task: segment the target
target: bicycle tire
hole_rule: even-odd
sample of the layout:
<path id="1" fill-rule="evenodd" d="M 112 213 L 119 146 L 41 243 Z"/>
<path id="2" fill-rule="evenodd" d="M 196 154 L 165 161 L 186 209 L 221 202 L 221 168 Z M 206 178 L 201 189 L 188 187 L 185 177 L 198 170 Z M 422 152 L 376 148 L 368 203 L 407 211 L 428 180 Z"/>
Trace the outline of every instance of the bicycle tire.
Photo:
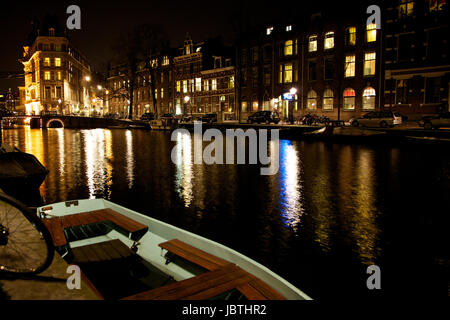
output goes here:
<path id="1" fill-rule="evenodd" d="M 16 244 L 15 248 L 10 245 L 9 249 L 7 244 L 0 245 L 0 272 L 24 275 L 31 275 L 40 273 L 47 269 L 53 261 L 55 248 L 54 247 L 52 237 L 44 223 L 25 205 L 13 197 L 0 193 L 0 227 L 4 228 L 5 221 L 12 226 L 16 222 L 15 230 L 10 230 L 18 235 L 13 234 L 12 237 L 21 236 L 18 232 L 26 230 L 23 228 L 17 230 L 25 221 L 25 227 L 29 227 L 28 239 L 19 242 L 14 239 Z M 32 265 L 26 266 L 18 266 L 19 262 L 6 264 L 7 258 L 13 250 L 20 255 L 21 249 L 27 254 L 25 250 L 38 256 L 42 255 L 37 262 Z M 6 207 L 4 204 L 8 205 L 22 213 L 23 217 L 19 216 L 8 221 L 5 217 L 9 214 L 5 212 Z M 37 244 L 36 251 L 29 251 L 34 249 L 31 241 L 27 243 L 28 240 L 33 240 L 37 240 L 33 243 Z M 8 230 L 8 234 L 6 242 L 12 242 L 11 232 Z M 21 258 L 30 259 L 28 254 L 25 258 L 22 254 Z M 22 247 L 17 251 L 18 245 Z M 29 225 L 26 224 L 28 220 Z M 24 232 L 23 236 L 27 234 Z"/>

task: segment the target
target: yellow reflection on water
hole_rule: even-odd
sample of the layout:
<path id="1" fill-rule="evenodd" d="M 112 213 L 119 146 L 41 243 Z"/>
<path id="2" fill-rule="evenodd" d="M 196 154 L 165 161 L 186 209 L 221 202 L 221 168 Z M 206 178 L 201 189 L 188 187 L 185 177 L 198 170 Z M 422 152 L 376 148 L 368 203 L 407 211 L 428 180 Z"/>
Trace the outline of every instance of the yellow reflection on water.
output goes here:
<path id="1" fill-rule="evenodd" d="M 104 191 L 105 177 L 105 137 L 103 129 L 96 129 L 94 130 L 82 130 L 82 133 L 85 146 L 85 152 L 86 174 L 88 184 L 89 196 L 90 199 L 94 199 L 96 193 Z"/>
<path id="2" fill-rule="evenodd" d="M 133 186 L 134 180 L 134 161 L 133 140 L 133 136 L 131 130 L 127 130 L 126 133 L 126 169 L 127 175 L 128 187 L 130 190 Z"/>
<path id="3" fill-rule="evenodd" d="M 176 190 L 179 195 L 183 199 L 185 207 L 189 207 L 193 199 L 193 190 L 192 185 L 193 173 L 192 150 L 192 144 L 191 135 L 188 133 L 184 133 L 178 132 L 176 136 L 176 144 L 174 153 L 175 157 L 174 161 L 176 166 L 175 183 Z"/>
<path id="4" fill-rule="evenodd" d="M 376 207 L 375 208 L 374 171 L 374 162 L 373 153 L 366 150 L 360 150 L 356 165 L 356 186 L 354 199 L 357 212 L 352 218 L 353 229 L 352 232 L 354 240 L 356 244 L 361 261 L 367 264 L 371 264 L 375 263 L 375 259 L 378 255 L 377 251 L 379 250 L 376 243 L 379 231 L 375 223 Z"/>

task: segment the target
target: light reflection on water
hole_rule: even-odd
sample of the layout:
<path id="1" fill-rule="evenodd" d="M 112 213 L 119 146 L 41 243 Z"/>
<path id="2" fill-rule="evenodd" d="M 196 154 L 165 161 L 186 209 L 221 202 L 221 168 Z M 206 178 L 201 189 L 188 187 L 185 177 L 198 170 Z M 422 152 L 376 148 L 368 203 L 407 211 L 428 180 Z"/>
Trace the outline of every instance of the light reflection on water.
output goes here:
<path id="1" fill-rule="evenodd" d="M 358 281 L 363 266 L 384 261 L 392 242 L 417 241 L 402 233 L 401 237 L 394 232 L 387 232 L 380 226 L 388 223 L 403 226 L 397 219 L 408 212 L 409 223 L 415 223 L 424 212 L 434 213 L 429 207 L 438 203 L 443 190 L 448 190 L 448 175 L 450 171 L 450 161 L 437 157 L 425 171 L 416 168 L 426 166 L 431 156 L 424 157 L 420 151 L 395 148 L 372 148 L 359 146 L 280 140 L 280 168 L 275 176 L 261 176 L 258 165 L 193 165 L 193 140 L 190 134 L 179 133 L 175 142 L 170 142 L 170 133 L 126 130 L 25 129 L 4 130 L 4 141 L 33 154 L 51 171 L 41 188 L 41 192 L 47 203 L 76 199 L 102 197 L 221 242 L 253 258 L 278 272 L 311 295 L 326 295 L 334 290 L 329 288 L 331 282 L 338 286 L 343 284 L 329 274 L 330 263 L 334 266 L 342 264 L 342 270 L 352 270 L 353 281 Z M 420 192 L 426 192 L 430 202 L 425 208 L 419 203 L 409 204 L 411 193 L 419 197 Z M 321 269 L 320 278 L 310 276 Z M 408 178 L 414 169 L 415 178 Z M 424 183 L 430 187 L 422 191 Z M 350 287 L 361 293 L 357 286 Z M 271 154 L 275 151 L 270 143 Z M 294 265 L 299 258 L 302 262 Z M 175 162 L 171 161 L 172 152 Z"/>

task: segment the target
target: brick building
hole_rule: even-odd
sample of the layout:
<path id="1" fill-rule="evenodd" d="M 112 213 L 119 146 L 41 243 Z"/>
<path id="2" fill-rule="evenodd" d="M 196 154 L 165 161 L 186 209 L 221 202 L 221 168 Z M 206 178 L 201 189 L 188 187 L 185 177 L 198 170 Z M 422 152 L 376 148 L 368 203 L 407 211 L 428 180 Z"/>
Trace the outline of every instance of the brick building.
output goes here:
<path id="1" fill-rule="evenodd" d="M 183 46 L 179 50 L 179 54 L 174 58 L 175 86 L 175 101 L 174 102 L 176 114 L 190 114 L 194 117 L 207 113 L 216 113 L 218 116 L 218 121 L 237 119 L 237 111 L 235 107 L 235 85 L 234 50 L 224 45 L 221 38 L 208 39 L 208 40 L 194 44 L 188 33 Z"/>
<path id="2" fill-rule="evenodd" d="M 138 64 L 136 73 L 130 77 L 128 68 L 126 64 L 121 64 L 115 65 L 109 68 L 107 82 L 108 93 L 106 101 L 108 113 L 118 114 L 122 117 L 128 117 L 130 100 L 130 81 L 134 81 L 133 89 L 133 118 L 139 118 L 142 114 L 150 112 L 156 112 L 155 103 L 158 110 L 158 114 L 170 113 L 174 113 L 173 102 L 173 92 L 174 88 L 173 71 L 173 53 L 171 49 L 166 52 L 152 57 L 148 63 L 142 62 Z M 154 79 L 153 84 L 151 80 L 152 76 Z M 153 90 L 154 97 L 151 95 Z M 150 72 L 154 73 L 151 76 Z"/>
<path id="3" fill-rule="evenodd" d="M 309 113 L 328 116 L 332 119 L 348 119 L 368 111 L 380 108 L 380 99 L 381 85 L 380 76 L 382 69 L 380 54 L 381 47 L 380 34 L 375 25 L 366 25 L 366 16 L 365 11 L 358 17 L 333 16 L 326 13 L 317 13 L 303 19 L 257 28 L 242 34 L 238 42 L 238 71 L 241 86 L 238 100 L 241 107 L 241 118 L 244 122 L 249 113 L 259 110 L 277 110 L 284 120 L 301 118 L 304 114 Z M 292 96 L 288 95 L 292 87 L 296 89 L 296 94 Z"/>
<path id="4" fill-rule="evenodd" d="M 69 40 L 56 19 L 47 17 L 41 27 L 37 24 L 23 47 L 23 57 L 20 61 L 24 64 L 25 80 L 25 110 L 27 114 L 38 114 L 44 111 L 52 111 L 64 114 L 82 112 L 91 108 L 90 83 L 91 70 L 87 58 L 71 45 Z"/>
<path id="5" fill-rule="evenodd" d="M 384 22 L 385 50 L 385 96 L 384 107 L 396 110 L 412 119 L 417 119 L 424 115 L 446 110 L 449 111 L 450 62 L 449 49 L 449 7 L 446 0 L 398 0 L 390 3 L 386 9 Z"/>

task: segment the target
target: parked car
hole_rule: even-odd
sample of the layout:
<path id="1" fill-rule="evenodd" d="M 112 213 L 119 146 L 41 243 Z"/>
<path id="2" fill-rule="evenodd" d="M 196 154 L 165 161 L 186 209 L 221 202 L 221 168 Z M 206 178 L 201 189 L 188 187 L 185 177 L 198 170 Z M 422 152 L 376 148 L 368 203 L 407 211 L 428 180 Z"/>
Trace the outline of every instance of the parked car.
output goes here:
<path id="1" fill-rule="evenodd" d="M 217 122 L 217 114 L 215 113 L 208 113 L 210 114 L 205 114 L 198 117 L 197 120 L 202 122 L 205 123 L 212 123 Z"/>
<path id="2" fill-rule="evenodd" d="M 247 123 L 266 123 L 268 124 L 273 123 L 278 124 L 280 121 L 280 117 L 278 113 L 277 112 L 267 111 L 259 111 L 254 113 L 247 118 Z"/>
<path id="3" fill-rule="evenodd" d="M 350 124 L 355 127 L 361 126 L 372 127 L 380 127 L 385 128 L 389 126 L 394 126 L 402 123 L 402 119 L 401 115 L 397 112 L 385 111 L 373 111 L 366 114 L 359 118 L 353 118 L 349 120 Z"/>
<path id="4" fill-rule="evenodd" d="M 450 127 L 450 112 L 445 112 L 439 114 L 435 116 L 427 116 L 423 117 L 421 121 L 419 123 L 420 126 L 424 127 L 425 130 L 437 129 L 441 127 Z"/>
<path id="5" fill-rule="evenodd" d="M 154 120 L 155 118 L 155 117 L 154 113 L 150 112 L 149 113 L 145 113 L 141 116 L 141 120 L 146 121 Z"/>
<path id="6" fill-rule="evenodd" d="M 174 114 L 170 113 L 166 113 L 165 115 L 164 113 L 161 117 L 161 119 L 174 119 L 176 118 Z"/>

